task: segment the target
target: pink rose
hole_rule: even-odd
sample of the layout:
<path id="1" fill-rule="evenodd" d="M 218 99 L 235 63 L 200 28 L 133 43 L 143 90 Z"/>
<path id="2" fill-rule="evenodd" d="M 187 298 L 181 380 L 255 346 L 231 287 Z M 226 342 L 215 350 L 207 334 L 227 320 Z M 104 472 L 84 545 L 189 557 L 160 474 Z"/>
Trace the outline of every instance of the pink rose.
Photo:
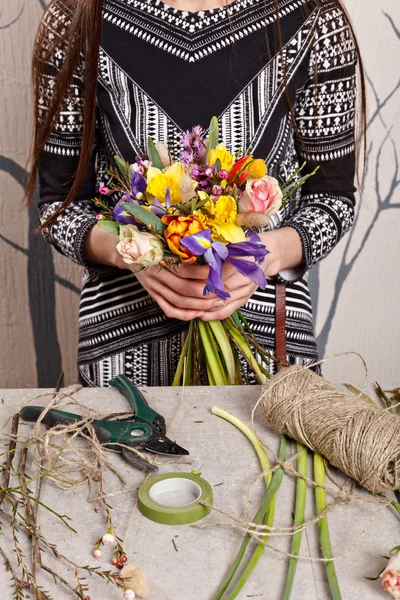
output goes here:
<path id="1" fill-rule="evenodd" d="M 133 225 L 120 225 L 120 241 L 117 247 L 118 252 L 122 255 L 124 262 L 128 264 L 137 264 L 144 268 L 156 265 L 163 259 L 164 255 L 163 251 L 164 247 L 162 241 L 152 234 L 145 232 L 141 232 Z"/>
<path id="2" fill-rule="evenodd" d="M 239 213 L 262 213 L 267 216 L 271 216 L 277 212 L 281 207 L 283 194 L 276 179 L 270 176 L 266 175 L 260 179 L 251 179 L 247 181 L 245 190 L 240 199 L 239 204 Z"/>
<path id="3" fill-rule="evenodd" d="M 383 588 L 391 594 L 394 598 L 399 599 L 400 597 L 400 551 L 398 551 L 393 555 L 391 555 L 388 565 L 380 575 L 382 579 L 382 584 Z"/>

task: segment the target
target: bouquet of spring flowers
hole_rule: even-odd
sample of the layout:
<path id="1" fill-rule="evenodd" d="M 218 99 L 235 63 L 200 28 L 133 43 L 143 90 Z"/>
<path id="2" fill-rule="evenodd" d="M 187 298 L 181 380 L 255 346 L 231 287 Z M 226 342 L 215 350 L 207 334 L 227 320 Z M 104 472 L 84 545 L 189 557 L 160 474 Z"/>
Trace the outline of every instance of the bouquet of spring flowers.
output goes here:
<path id="1" fill-rule="evenodd" d="M 265 161 L 248 153 L 235 157 L 219 140 L 219 124 L 215 116 L 210 123 L 208 139 L 200 125 L 184 133 L 181 142 L 182 151 L 179 161 L 173 162 L 167 148 L 149 138 L 147 152 L 138 156 L 132 165 L 115 156 L 117 169 L 110 172 L 113 180 L 109 187 L 102 186 L 99 191 L 102 197 L 93 199 L 100 212 L 97 216 L 99 225 L 121 238 L 117 248 L 126 263 L 142 269 L 157 265 L 161 268 L 175 268 L 180 262 L 190 264 L 209 264 L 209 273 L 203 295 L 214 294 L 223 300 L 230 298 L 222 278 L 222 264 L 228 261 L 242 274 L 264 289 L 266 278 L 260 266 L 268 252 L 258 235 L 248 229 L 267 226 L 270 218 L 292 198 L 295 191 L 311 174 L 300 177 L 301 168 L 283 185 L 268 175 Z M 200 371 L 204 363 L 209 385 L 243 384 L 243 370 L 240 364 L 248 364 L 259 382 L 263 383 L 269 371 L 253 357 L 255 350 L 262 362 L 268 364 L 269 354 L 257 343 L 240 311 L 236 311 L 228 320 L 207 322 L 197 319 L 191 322 L 173 384 L 196 385 L 200 383 Z M 103 196 L 117 192 L 121 197 L 113 208 L 109 207 Z"/>

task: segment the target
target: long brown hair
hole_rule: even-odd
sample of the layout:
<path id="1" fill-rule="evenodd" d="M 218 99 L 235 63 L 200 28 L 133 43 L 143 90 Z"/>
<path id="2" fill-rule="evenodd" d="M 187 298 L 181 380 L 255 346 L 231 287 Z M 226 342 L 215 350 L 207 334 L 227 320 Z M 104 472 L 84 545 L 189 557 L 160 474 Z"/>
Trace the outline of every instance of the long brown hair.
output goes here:
<path id="1" fill-rule="evenodd" d="M 67 208 L 80 191 L 89 166 L 95 135 L 95 115 L 99 52 L 101 35 L 102 13 L 106 0 L 52 0 L 45 12 L 35 41 L 32 68 L 32 76 L 34 95 L 34 120 L 33 143 L 31 171 L 26 190 L 25 199 L 29 203 L 35 194 L 37 181 L 37 172 L 43 150 L 61 110 L 64 100 L 67 95 L 78 60 L 82 57 L 85 65 L 84 87 L 83 134 L 79 161 L 73 182 L 68 194 L 63 202 L 45 222 L 39 227 L 39 231 L 51 224 L 61 212 Z M 49 45 L 47 41 L 48 31 L 45 25 L 49 12 L 56 7 L 66 12 L 68 25 L 60 28 L 50 50 L 53 54 L 59 46 L 65 53 L 65 59 L 59 74 L 46 117 L 42 122 L 39 118 L 39 100 L 41 83 L 46 72 L 47 62 L 43 52 Z M 351 21 L 341 0 L 333 0 L 345 15 L 355 41 L 358 56 L 360 100 L 357 134 L 356 154 L 357 166 L 362 151 L 364 159 L 362 174 L 365 170 L 366 142 L 366 89 L 364 73 L 360 51 Z M 277 37 L 279 49 L 283 53 L 278 0 L 274 0 L 277 25 Z M 286 97 L 290 116 L 297 130 L 289 95 L 287 82 L 285 79 Z M 320 0 L 311 0 L 315 8 L 321 6 Z"/>

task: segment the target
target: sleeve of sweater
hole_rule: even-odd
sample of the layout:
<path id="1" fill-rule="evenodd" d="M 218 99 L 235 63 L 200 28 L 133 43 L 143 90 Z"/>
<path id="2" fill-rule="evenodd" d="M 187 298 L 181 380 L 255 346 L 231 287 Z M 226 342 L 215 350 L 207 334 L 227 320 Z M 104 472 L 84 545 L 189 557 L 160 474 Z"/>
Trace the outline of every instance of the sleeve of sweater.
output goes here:
<path id="1" fill-rule="evenodd" d="M 78 166 L 83 130 L 83 85 L 84 67 L 83 60 L 79 60 L 70 85 L 68 94 L 42 154 L 38 172 L 39 186 L 39 205 L 40 223 L 44 222 L 66 198 Z M 67 209 L 49 226 L 43 232 L 45 239 L 61 253 L 82 265 L 87 266 L 83 256 L 83 244 L 85 236 L 89 230 L 96 222 L 96 211 L 91 199 L 95 196 L 97 145 L 96 141 L 93 151 L 90 165 L 83 185 L 78 195 Z M 39 120 L 44 119 L 50 103 L 55 85 L 64 61 L 65 53 L 62 46 L 57 49 L 56 38 L 61 35 L 68 24 L 68 12 L 58 2 L 48 14 L 43 25 L 46 32 L 46 47 L 42 57 L 46 56 L 45 74 L 41 82 L 39 104 Z"/>
<path id="2" fill-rule="evenodd" d="M 282 271 L 279 277 L 285 281 L 293 281 L 300 277 L 315 264 L 329 254 L 353 224 L 355 211 L 355 127 L 356 71 L 357 56 L 353 37 L 342 11 L 328 2 L 320 11 L 316 23 L 315 36 L 310 55 L 308 80 L 297 96 L 295 107 L 296 125 L 303 141 L 296 136 L 296 148 L 301 162 L 306 162 L 304 173 L 311 172 L 317 164 L 320 170 L 303 185 L 300 201 L 294 201 L 293 211 L 284 225 L 294 228 L 300 236 L 303 248 L 304 262 L 300 268 Z"/>

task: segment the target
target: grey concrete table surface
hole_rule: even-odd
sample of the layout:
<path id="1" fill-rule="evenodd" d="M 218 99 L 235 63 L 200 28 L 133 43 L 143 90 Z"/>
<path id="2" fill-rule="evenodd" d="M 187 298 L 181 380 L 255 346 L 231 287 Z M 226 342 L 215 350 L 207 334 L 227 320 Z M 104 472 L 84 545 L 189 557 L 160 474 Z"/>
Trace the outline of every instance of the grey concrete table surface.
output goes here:
<path id="1" fill-rule="evenodd" d="M 146 388 L 144 392 L 151 406 L 163 414 L 168 424 L 179 409 L 168 436 L 190 451 L 190 464 L 165 463 L 164 457 L 159 460 L 160 472 L 197 470 L 213 485 L 215 506 L 239 518 L 250 517 L 255 513 L 263 491 L 263 481 L 258 481 L 251 489 L 250 502 L 247 497 L 250 484 L 260 472 L 258 460 L 251 445 L 235 427 L 210 413 L 213 405 L 227 410 L 251 425 L 251 410 L 259 397 L 260 387 L 203 388 L 186 388 L 183 401 L 181 388 Z M 219 513 L 213 512 L 198 524 L 207 528 L 160 525 L 147 519 L 136 509 L 125 547 L 130 561 L 146 568 L 152 587 L 151 600 L 211 600 L 237 552 L 243 534 L 221 523 L 233 523 Z M 100 565 L 106 569 L 110 567 L 111 554 L 104 549 L 102 558 L 96 561 L 91 555 L 95 541 L 104 534 L 104 514 L 88 502 L 87 487 L 65 491 L 46 481 L 42 494 L 43 502 L 70 517 L 77 534 L 70 532 L 57 518 L 40 508 L 38 522 L 44 533 L 62 551 L 80 564 Z M 398 517 L 386 507 L 372 523 L 354 551 L 335 563 L 343 599 L 366 600 L 385 598 L 379 582 L 367 582 L 363 576 L 375 576 L 385 564 L 383 556 L 399 542 Z M 283 555 L 267 547 L 249 582 L 238 595 L 238 599 L 255 598 L 275 600 L 281 599 L 288 561 Z M 334 555 L 341 555 L 347 552 L 377 510 L 376 504 L 353 502 L 332 511 L 329 516 L 332 543 Z M 328 599 L 330 595 L 322 563 L 300 561 L 292 595 L 295 600 Z M 78 401 L 101 412 L 127 411 L 126 400 L 114 389 L 83 389 L 75 395 Z M 288 527 L 292 524 L 292 513 L 294 509 L 294 482 L 286 475 L 277 496 L 275 526 Z M 136 492 L 131 492 L 112 498 L 113 516 L 119 537 L 123 538 L 136 501 Z M 18 410 L 23 403 L 43 392 L 36 390 L 1 390 L 0 395 L 0 410 L 1 422 Z M 93 578 L 89 582 L 89 594 L 92 600 L 115 600 L 122 598 L 122 592 Z M 274 452 L 278 452 L 279 436 L 258 413 L 255 419 L 256 433 Z M 314 524 L 302 538 L 301 556 L 319 556 L 317 530 Z M 111 455 L 116 465 L 123 473 L 129 486 L 139 485 L 144 475 L 131 467 L 118 455 Z M 58 599 L 71 598 L 72 594 L 54 583 L 49 575 L 41 573 L 38 580 Z M 10 575 L 0 567 L 1 599 L 11 599 Z M 270 541 L 271 546 L 285 552 L 290 552 L 291 538 L 273 537 Z M 106 492 L 117 491 L 124 488 L 116 478 L 110 478 L 106 483 Z M 307 518 L 313 518 L 315 507 L 313 493 L 308 489 Z M 11 551 L 11 543 L 9 534 L 3 526 L 2 548 Z M 29 432 L 30 424 L 20 424 L 20 432 Z M 294 443 L 288 446 L 289 455 L 296 453 Z M 73 571 L 62 571 L 73 581 Z M 43 399 L 33 403 L 45 405 L 47 400 Z M 58 561 L 53 560 L 53 568 L 57 569 Z"/>

